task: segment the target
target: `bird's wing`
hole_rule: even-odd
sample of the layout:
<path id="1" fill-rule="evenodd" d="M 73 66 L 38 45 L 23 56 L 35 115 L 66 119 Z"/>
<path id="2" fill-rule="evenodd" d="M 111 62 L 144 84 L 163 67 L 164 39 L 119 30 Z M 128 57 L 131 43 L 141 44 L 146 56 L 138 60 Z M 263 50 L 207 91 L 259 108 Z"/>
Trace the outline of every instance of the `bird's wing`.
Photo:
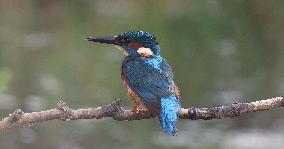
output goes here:
<path id="1" fill-rule="evenodd" d="M 168 96 L 175 93 L 176 88 L 173 79 L 173 75 L 172 70 L 168 63 L 162 58 L 157 59 L 143 58 L 135 58 L 137 59 L 132 59 L 124 61 L 122 65 L 122 76 L 125 81 L 130 88 L 139 96 L 147 108 L 156 108 L 160 106 L 160 101 L 161 97 Z"/>

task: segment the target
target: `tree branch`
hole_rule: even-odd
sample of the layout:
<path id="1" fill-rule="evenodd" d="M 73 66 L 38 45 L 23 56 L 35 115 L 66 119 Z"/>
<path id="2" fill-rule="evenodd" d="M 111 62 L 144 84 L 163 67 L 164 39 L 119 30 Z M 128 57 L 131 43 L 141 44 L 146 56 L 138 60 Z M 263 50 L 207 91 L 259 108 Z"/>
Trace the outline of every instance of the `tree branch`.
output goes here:
<path id="1" fill-rule="evenodd" d="M 44 111 L 28 113 L 24 113 L 21 109 L 14 110 L 16 111 L 0 121 L 0 132 L 2 132 L 15 127 L 30 124 L 52 120 L 56 119 L 65 120 L 91 119 L 101 119 L 104 117 L 111 117 L 116 120 L 120 121 L 131 120 L 139 120 L 144 119 L 155 118 L 157 115 L 148 110 L 140 110 L 139 113 L 135 113 L 130 110 L 124 110 L 120 104 L 120 100 L 117 99 L 110 104 L 102 107 L 93 108 L 75 109 L 69 108 L 66 103 L 62 101 L 58 102 L 56 108 Z M 252 112 L 268 110 L 276 108 L 284 107 L 284 96 L 263 100 L 247 103 L 235 103 L 230 105 L 218 107 L 204 108 L 181 108 L 178 113 L 180 119 L 187 119 L 196 120 L 200 119 L 207 120 L 216 119 L 231 118 L 239 116 L 243 113 L 247 113 Z"/>

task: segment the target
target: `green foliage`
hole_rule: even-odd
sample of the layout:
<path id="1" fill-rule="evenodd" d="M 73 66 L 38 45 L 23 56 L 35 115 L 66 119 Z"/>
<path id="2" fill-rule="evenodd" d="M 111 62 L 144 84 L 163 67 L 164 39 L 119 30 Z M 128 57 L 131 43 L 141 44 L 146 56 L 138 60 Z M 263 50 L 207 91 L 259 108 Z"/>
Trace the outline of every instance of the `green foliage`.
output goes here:
<path id="1" fill-rule="evenodd" d="M 12 73 L 10 69 L 6 68 L 2 68 L 1 70 L 0 68 L 0 94 L 7 89 L 8 84 L 11 79 L 12 75 Z"/>

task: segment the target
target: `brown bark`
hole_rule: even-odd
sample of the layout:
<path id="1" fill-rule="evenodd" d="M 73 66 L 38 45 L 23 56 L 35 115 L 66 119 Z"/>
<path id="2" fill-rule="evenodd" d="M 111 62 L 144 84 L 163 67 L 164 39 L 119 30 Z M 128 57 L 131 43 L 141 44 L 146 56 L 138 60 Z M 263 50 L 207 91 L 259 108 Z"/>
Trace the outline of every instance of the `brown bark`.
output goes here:
<path id="1" fill-rule="evenodd" d="M 120 121 L 131 120 L 139 120 L 144 119 L 155 118 L 157 115 L 148 110 L 140 110 L 139 113 L 135 113 L 130 110 L 124 110 L 120 105 L 120 100 L 114 100 L 111 104 L 101 107 L 94 108 L 74 109 L 69 108 L 65 103 L 61 101 L 58 103 L 56 108 L 44 111 L 37 112 L 25 113 L 22 110 L 18 109 L 13 113 L 8 116 L 0 121 L 0 132 L 19 126 L 24 125 L 47 121 L 56 119 L 65 120 L 91 119 L 101 119 L 104 117 L 111 117 L 116 120 Z M 268 110 L 276 108 L 284 107 L 284 96 L 263 100 L 247 103 L 235 103 L 230 105 L 218 107 L 204 108 L 180 108 L 178 115 L 180 119 L 187 119 L 196 120 L 200 119 L 205 120 L 217 119 L 221 119 L 230 117 L 231 118 L 239 116 L 243 113 L 247 113 L 252 112 Z"/>

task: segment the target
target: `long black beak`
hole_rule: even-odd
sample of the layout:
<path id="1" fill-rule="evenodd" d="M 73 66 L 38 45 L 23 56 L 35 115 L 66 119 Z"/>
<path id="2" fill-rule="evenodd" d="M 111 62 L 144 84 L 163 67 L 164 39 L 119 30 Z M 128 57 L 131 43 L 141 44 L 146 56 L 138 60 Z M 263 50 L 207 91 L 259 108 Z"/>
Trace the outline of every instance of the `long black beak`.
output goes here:
<path id="1" fill-rule="evenodd" d="M 117 39 L 116 41 L 116 37 L 110 36 L 102 36 L 100 37 L 90 37 L 86 38 L 86 40 L 94 42 L 104 43 L 109 44 L 120 45 L 118 41 Z"/>

